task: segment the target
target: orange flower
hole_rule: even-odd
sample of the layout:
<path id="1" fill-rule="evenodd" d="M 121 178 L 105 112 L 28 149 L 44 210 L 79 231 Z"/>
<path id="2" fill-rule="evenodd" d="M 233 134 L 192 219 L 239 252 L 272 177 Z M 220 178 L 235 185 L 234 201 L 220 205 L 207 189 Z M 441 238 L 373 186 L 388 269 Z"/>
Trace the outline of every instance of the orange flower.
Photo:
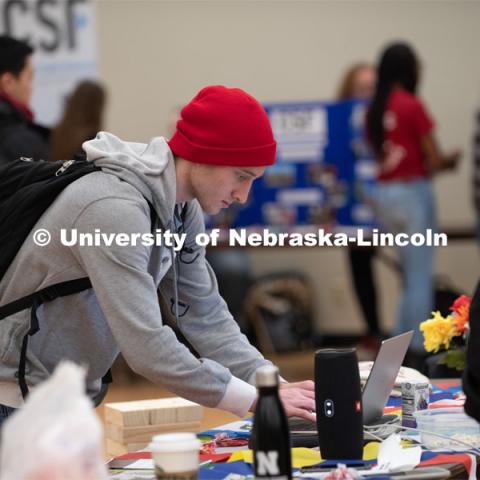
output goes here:
<path id="1" fill-rule="evenodd" d="M 463 306 L 470 307 L 471 298 L 465 295 L 462 295 L 456 299 L 450 308 L 451 311 L 456 312 L 461 307 L 465 307 Z"/>
<path id="2" fill-rule="evenodd" d="M 462 295 L 455 301 L 450 309 L 454 313 L 453 318 L 454 323 L 457 330 L 460 335 L 464 333 L 469 320 L 469 315 L 470 303 L 471 299 L 466 295 Z"/>

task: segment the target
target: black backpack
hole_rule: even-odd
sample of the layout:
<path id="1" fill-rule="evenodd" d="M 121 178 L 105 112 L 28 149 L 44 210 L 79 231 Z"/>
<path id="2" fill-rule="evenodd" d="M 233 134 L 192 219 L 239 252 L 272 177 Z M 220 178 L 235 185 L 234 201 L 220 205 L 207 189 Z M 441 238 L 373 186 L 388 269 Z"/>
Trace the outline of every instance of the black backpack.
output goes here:
<path id="1" fill-rule="evenodd" d="M 0 164 L 0 280 L 2 279 L 24 242 L 39 219 L 60 193 L 71 183 L 87 174 L 102 170 L 91 162 L 87 162 L 84 154 L 79 154 L 72 160 L 50 162 L 22 157 L 6 164 Z M 0 305 L 0 321 L 13 314 L 31 308 L 30 328 L 23 339 L 18 371 L 18 383 L 24 399 L 29 391 L 25 378 L 26 358 L 29 337 L 40 331 L 36 310 L 43 303 L 92 288 L 92 284 L 87 276 L 82 278 L 54 284 L 4 305 Z M 102 389 L 93 400 L 96 406 L 100 404 L 107 392 L 108 386 L 113 380 L 109 369 L 102 379 Z M 176 228 L 181 232 L 187 215 L 188 202 L 181 207 L 175 207 Z M 153 205 L 147 200 L 150 211 L 151 228 L 153 234 L 157 217 Z M 187 264 L 193 262 L 181 260 L 183 251 L 190 253 L 188 247 L 184 247 L 176 259 Z M 174 300 L 171 299 L 171 312 L 174 313 Z"/>
<path id="2" fill-rule="evenodd" d="M 1 280 L 35 224 L 60 193 L 71 183 L 87 174 L 101 170 L 91 162 L 86 162 L 84 157 L 80 156 L 74 160 L 50 162 L 41 160 L 37 161 L 23 157 L 0 166 L 0 280 Z M 30 328 L 23 339 L 18 371 L 18 383 L 24 398 L 28 395 L 28 388 L 25 378 L 26 356 L 28 338 L 39 330 L 39 326 L 36 311 L 42 303 L 91 288 L 91 283 L 87 277 L 54 284 L 4 305 L 0 305 L 0 321 L 13 314 L 31 308 L 31 317 Z M 109 370 L 102 380 L 103 384 L 100 401 L 106 393 L 107 384 L 111 382 L 111 375 Z M 94 401 L 99 403 L 98 396 Z"/>

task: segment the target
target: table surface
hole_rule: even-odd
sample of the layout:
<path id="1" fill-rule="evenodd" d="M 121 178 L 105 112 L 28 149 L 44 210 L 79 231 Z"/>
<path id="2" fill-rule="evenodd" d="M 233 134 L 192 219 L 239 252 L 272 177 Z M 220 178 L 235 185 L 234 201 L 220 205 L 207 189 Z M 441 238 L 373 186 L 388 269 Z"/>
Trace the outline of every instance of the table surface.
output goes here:
<path id="1" fill-rule="evenodd" d="M 452 398 L 452 391 L 458 391 L 460 383 L 460 379 L 436 379 L 431 381 L 433 385 L 440 387 L 443 391 L 443 393 L 438 393 L 433 395 L 433 400 L 444 397 L 447 398 Z M 444 466 L 452 473 L 451 479 L 467 479 L 468 477 L 466 469 L 463 464 L 455 461 Z M 246 421 L 240 420 L 239 422 L 238 417 L 228 414 L 226 415 L 231 417 L 227 422 L 219 427 L 214 428 L 215 431 L 236 430 Z M 398 410 L 400 400 L 395 398 L 390 398 L 386 411 L 391 411 L 393 408 Z M 209 409 L 213 411 L 210 412 L 211 418 L 206 420 L 204 424 L 207 428 L 215 427 L 211 423 L 212 419 L 218 418 L 215 409 Z M 240 448 L 244 449 L 248 447 L 238 447 L 234 448 L 217 448 L 216 453 L 232 452 Z M 144 472 L 147 476 L 141 478 L 148 478 L 148 473 Z M 151 478 L 154 479 L 153 472 Z M 232 418 L 235 422 L 231 422 Z M 200 478 L 202 478 L 202 471 Z"/>

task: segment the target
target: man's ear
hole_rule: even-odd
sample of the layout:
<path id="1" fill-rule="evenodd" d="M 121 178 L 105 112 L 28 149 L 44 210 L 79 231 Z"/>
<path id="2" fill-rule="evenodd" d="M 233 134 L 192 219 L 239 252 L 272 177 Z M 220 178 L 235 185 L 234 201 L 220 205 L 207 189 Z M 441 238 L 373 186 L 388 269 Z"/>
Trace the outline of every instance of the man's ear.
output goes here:
<path id="1" fill-rule="evenodd" d="M 12 87 L 13 84 L 15 80 L 15 76 L 10 72 L 5 72 L 1 74 L 0 75 L 0 92 L 9 95 L 11 91 Z"/>

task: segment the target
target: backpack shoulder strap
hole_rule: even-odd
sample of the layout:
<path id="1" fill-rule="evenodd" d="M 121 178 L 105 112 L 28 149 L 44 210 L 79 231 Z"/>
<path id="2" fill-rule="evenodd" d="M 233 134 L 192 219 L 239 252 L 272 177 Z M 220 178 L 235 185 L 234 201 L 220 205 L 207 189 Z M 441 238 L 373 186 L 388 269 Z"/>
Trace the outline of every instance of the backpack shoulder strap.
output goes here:
<path id="1" fill-rule="evenodd" d="M 78 279 L 59 283 L 52 285 L 0 307 L 0 320 L 24 309 L 31 308 L 30 327 L 23 339 L 18 370 L 18 382 L 23 398 L 26 398 L 29 392 L 25 377 L 26 367 L 26 355 L 29 337 L 38 332 L 39 328 L 39 324 L 36 312 L 37 308 L 43 303 L 61 297 L 80 292 L 91 288 L 91 283 L 88 277 Z"/>
<path id="2" fill-rule="evenodd" d="M 54 300 L 54 299 L 80 292 L 87 289 L 91 288 L 91 283 L 88 277 L 76 279 L 51 285 L 0 307 L 0 321 L 5 318 L 13 314 L 32 307 L 35 303 L 39 305 L 45 302 Z"/>

